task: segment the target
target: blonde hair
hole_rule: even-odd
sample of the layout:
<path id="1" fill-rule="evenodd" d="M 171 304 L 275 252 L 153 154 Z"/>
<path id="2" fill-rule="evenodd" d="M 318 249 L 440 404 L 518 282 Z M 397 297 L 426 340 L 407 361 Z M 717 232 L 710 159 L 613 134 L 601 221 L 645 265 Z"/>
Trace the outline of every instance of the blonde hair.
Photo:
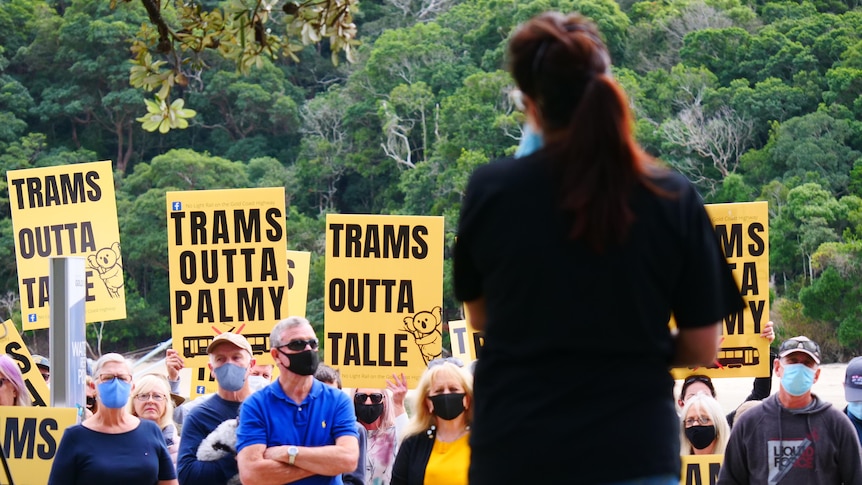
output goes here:
<path id="1" fill-rule="evenodd" d="M 444 361 L 439 364 L 431 366 L 424 371 L 418 383 L 414 399 L 410 402 L 413 412 L 409 422 L 404 429 L 402 439 L 425 432 L 436 422 L 436 416 L 431 413 L 425 403 L 429 395 L 432 384 L 437 375 L 449 375 L 455 377 L 464 389 L 467 399 L 467 407 L 464 412 L 468 426 L 472 423 L 473 411 L 473 378 L 469 372 L 449 361 Z"/>
<path id="2" fill-rule="evenodd" d="M 734 417 L 734 421 L 738 420 L 741 415 L 748 410 L 761 404 L 761 400 L 750 400 L 744 402 L 738 406 Z"/>
<path id="3" fill-rule="evenodd" d="M 165 397 L 165 407 L 157 422 L 159 427 L 163 428 L 173 421 L 174 404 L 171 396 L 169 383 L 164 376 L 157 374 L 147 374 L 135 380 L 135 389 L 129 400 L 128 407 L 131 414 L 140 417 L 135 410 L 135 397 L 140 394 L 146 394 L 156 392 L 163 394 Z"/>
<path id="4" fill-rule="evenodd" d="M 685 435 L 685 421 L 690 409 L 694 408 L 701 413 L 706 413 L 711 420 L 716 432 L 714 454 L 724 454 L 730 435 L 730 427 L 719 402 L 713 397 L 704 393 L 700 393 L 687 399 L 680 418 L 680 456 L 686 456 L 694 454 L 692 445 Z"/>

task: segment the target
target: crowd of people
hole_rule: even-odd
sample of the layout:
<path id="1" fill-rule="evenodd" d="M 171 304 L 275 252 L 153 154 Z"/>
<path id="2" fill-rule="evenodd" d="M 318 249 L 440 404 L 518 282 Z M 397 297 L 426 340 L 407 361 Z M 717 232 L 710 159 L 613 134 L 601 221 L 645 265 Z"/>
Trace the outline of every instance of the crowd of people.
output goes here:
<path id="1" fill-rule="evenodd" d="M 338 371 L 320 363 L 319 340 L 307 319 L 292 316 L 276 323 L 269 338 L 273 365 L 259 365 L 247 339 L 228 331 L 215 337 L 206 349 L 217 392 L 187 402 L 175 401 L 183 359 L 171 349 L 166 354 L 167 375 L 132 376 L 130 363 L 118 353 L 100 357 L 87 386 L 89 414 L 81 423 L 65 430 L 53 461 L 49 484 L 254 485 L 363 483 L 381 485 L 540 483 L 679 484 L 681 459 L 690 455 L 723 455 L 718 484 L 862 483 L 862 358 L 855 358 L 846 369 L 847 406 L 842 412 L 811 392 L 820 375 L 821 347 L 803 335 L 783 341 L 774 355 L 771 370 L 781 383 L 773 395 L 770 377 L 757 379 L 748 400 L 728 414 L 720 407 L 711 378 L 700 373 L 687 377 L 676 400 L 669 368 L 711 366 L 716 359 L 723 319 L 744 309 L 744 302 L 696 189 L 687 179 L 652 158 L 635 142 L 628 99 L 612 74 L 609 52 L 596 25 L 581 15 L 542 12 L 513 32 L 507 56 L 527 123 L 517 155 L 482 166 L 470 175 L 462 206 L 454 252 L 454 288 L 475 329 L 485 332 L 481 356 L 470 369 L 455 358 L 430 360 L 409 403 L 406 377 L 396 374 L 378 386 L 343 390 Z M 0 356 L 0 405 L 31 405 L 19 368 L 8 356 Z M 514 220 L 529 239 L 499 236 L 510 232 Z M 637 451 L 620 462 L 619 449 L 635 442 Z M 770 321 L 761 335 L 772 343 L 775 331 Z M 589 367 L 602 360 L 601 372 Z"/>
<path id="2" fill-rule="evenodd" d="M 466 485 L 474 454 L 472 443 L 475 407 L 472 371 L 452 357 L 430 360 L 408 404 L 407 380 L 396 374 L 380 388 L 343 389 L 339 371 L 320 362 L 317 336 L 307 319 L 293 316 L 276 324 L 271 335 L 271 353 L 280 374 L 272 383 L 272 367 L 258 367 L 249 342 L 241 334 L 221 333 L 206 348 L 218 390 L 188 411 L 181 426 L 173 419 L 175 408 L 192 403 L 172 393 L 170 375 L 149 374 L 133 377 L 131 362 L 116 353 L 105 354 L 96 363 L 93 371 L 96 405 L 88 419 L 65 430 L 54 459 L 48 484 L 122 483 L 135 484 L 271 484 L 296 483 L 392 485 L 453 484 Z M 831 483 L 862 484 L 862 356 L 847 365 L 844 385 L 847 406 L 842 412 L 812 393 L 812 385 L 819 379 L 821 354 L 818 344 L 801 335 L 781 342 L 771 370 L 779 379 L 779 391 L 771 394 L 771 378 L 756 378 L 753 393 L 729 415 L 718 402 L 711 377 L 694 373 L 683 380 L 677 401 L 679 433 L 675 448 L 680 457 L 691 455 L 723 455 L 717 484 Z M 7 355 L 0 355 L 0 405 L 31 406 L 19 365 Z M 771 321 L 761 335 L 772 342 L 775 333 Z M 253 377 L 265 377 L 268 385 L 251 387 Z M 178 363 L 165 360 L 179 370 L 183 368 L 181 357 Z"/>

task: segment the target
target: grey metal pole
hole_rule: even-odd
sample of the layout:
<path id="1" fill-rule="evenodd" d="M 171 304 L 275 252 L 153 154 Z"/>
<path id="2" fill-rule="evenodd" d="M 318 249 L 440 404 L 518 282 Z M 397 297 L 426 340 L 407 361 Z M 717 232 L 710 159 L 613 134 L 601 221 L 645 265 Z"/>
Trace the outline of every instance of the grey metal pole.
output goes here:
<path id="1" fill-rule="evenodd" d="M 86 402 L 85 390 L 87 371 L 85 324 L 85 309 L 86 287 L 85 260 L 79 256 L 66 258 L 49 258 L 50 264 L 49 276 L 50 280 L 49 303 L 50 324 L 49 343 L 52 378 L 51 382 L 50 403 L 51 407 L 72 407 L 78 409 L 78 423 L 82 420 Z"/>

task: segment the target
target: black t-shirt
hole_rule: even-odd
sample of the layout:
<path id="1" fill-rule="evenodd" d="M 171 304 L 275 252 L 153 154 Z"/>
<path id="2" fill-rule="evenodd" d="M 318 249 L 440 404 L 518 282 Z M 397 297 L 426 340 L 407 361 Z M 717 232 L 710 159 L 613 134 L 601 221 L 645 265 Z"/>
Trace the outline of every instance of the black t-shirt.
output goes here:
<path id="1" fill-rule="evenodd" d="M 556 206 L 550 177 L 541 151 L 527 158 L 500 160 L 478 168 L 470 179 L 462 208 L 454 259 L 455 291 L 460 302 L 485 297 L 486 307 L 485 341 L 475 371 L 475 416 L 471 436 L 470 484 L 529 483 L 541 476 L 541 483 L 593 483 L 666 473 L 679 473 L 678 419 L 673 399 L 673 381 L 668 371 L 673 352 L 668 322 L 672 311 L 679 327 L 693 328 L 713 324 L 744 305 L 698 193 L 683 176 L 669 172 L 653 180 L 668 196 L 662 197 L 643 187 L 635 189 L 630 205 L 636 216 L 625 243 L 598 254 L 585 242 L 568 240 L 568 220 Z"/>

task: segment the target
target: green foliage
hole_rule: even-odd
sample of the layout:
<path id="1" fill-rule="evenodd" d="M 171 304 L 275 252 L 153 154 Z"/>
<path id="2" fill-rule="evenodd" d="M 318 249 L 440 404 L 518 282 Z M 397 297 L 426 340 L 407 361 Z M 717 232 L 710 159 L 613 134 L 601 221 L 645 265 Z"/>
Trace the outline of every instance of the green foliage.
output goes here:
<path id="1" fill-rule="evenodd" d="M 128 292 L 129 321 L 161 339 L 169 313 L 166 247 L 165 192 L 172 190 L 283 186 L 289 210 L 289 246 L 313 252 L 308 315 L 320 331 L 324 313 L 324 223 L 327 212 L 444 215 L 447 247 L 453 242 L 464 187 L 474 168 L 514 151 L 525 115 L 513 108 L 508 92 L 514 87 L 505 69 L 508 40 L 519 24 L 542 10 L 578 11 L 596 21 L 612 53 L 614 77 L 626 90 L 635 113 L 635 133 L 648 152 L 691 175 L 708 202 L 768 200 L 770 217 L 770 263 L 779 296 L 772 316 L 782 327 L 817 338 L 832 357 L 859 351 L 859 311 L 847 301 L 858 300 L 855 268 L 862 258 L 851 246 L 862 239 L 862 15 L 858 1 L 742 2 L 738 0 L 670 0 L 663 2 L 628 0 L 501 0 L 407 1 L 367 0 L 358 12 L 355 0 L 294 1 L 290 0 L 129 1 L 81 0 L 48 4 L 40 0 L 0 1 L 0 166 L 7 170 L 109 159 L 115 162 L 117 196 Z M 0 180 L 0 229 L 7 255 L 0 269 L 0 294 L 17 291 L 6 180 Z M 129 349 L 146 336 L 114 321 L 104 326 L 105 346 Z M 459 304 L 451 296 L 451 261 L 447 254 L 444 286 L 447 317 L 459 317 Z M 837 271 L 847 284 L 841 302 L 829 303 L 839 289 L 830 272 Z M 334 64 L 348 49 L 355 62 Z M 796 299 L 803 294 L 811 309 Z"/>
<path id="2" fill-rule="evenodd" d="M 723 179 L 721 187 L 712 199 L 707 202 L 714 203 L 748 202 L 754 199 L 755 192 L 754 188 L 746 184 L 742 176 L 735 173 L 729 175 Z"/>
<path id="3" fill-rule="evenodd" d="M 173 106 L 176 102 L 174 89 L 187 87 L 190 79 L 207 66 L 207 54 L 214 53 L 233 62 L 241 73 L 248 74 L 252 68 L 263 68 L 266 59 L 285 57 L 299 62 L 298 52 L 305 46 L 327 41 L 333 63 L 338 64 L 340 51 L 352 62 L 358 45 L 353 15 L 356 9 L 356 0 L 308 0 L 296 2 L 289 0 L 229 0 L 214 8 L 205 8 L 200 4 L 190 4 L 179 0 L 162 3 L 154 0 L 140 0 L 151 23 L 142 23 L 131 46 L 134 57 L 129 77 L 132 86 L 148 91 L 158 91 L 153 102 L 157 105 Z M 175 122 L 176 114 L 168 109 L 150 115 L 145 121 L 162 129 L 185 128 L 184 124 Z M 281 23 L 286 27 L 282 35 L 273 30 Z M 117 6 L 118 0 L 111 0 L 112 8 Z M 193 111 L 186 111 L 189 117 L 194 116 Z"/>
<path id="4" fill-rule="evenodd" d="M 411 27 L 384 32 L 376 41 L 371 49 L 369 58 L 364 68 L 370 84 L 376 93 L 389 93 L 400 84 L 411 84 L 421 81 L 425 82 L 436 96 L 453 92 L 461 83 L 464 78 L 477 70 L 466 53 L 469 49 L 461 40 L 461 36 L 456 32 L 432 22 L 427 24 L 417 24 Z"/>

